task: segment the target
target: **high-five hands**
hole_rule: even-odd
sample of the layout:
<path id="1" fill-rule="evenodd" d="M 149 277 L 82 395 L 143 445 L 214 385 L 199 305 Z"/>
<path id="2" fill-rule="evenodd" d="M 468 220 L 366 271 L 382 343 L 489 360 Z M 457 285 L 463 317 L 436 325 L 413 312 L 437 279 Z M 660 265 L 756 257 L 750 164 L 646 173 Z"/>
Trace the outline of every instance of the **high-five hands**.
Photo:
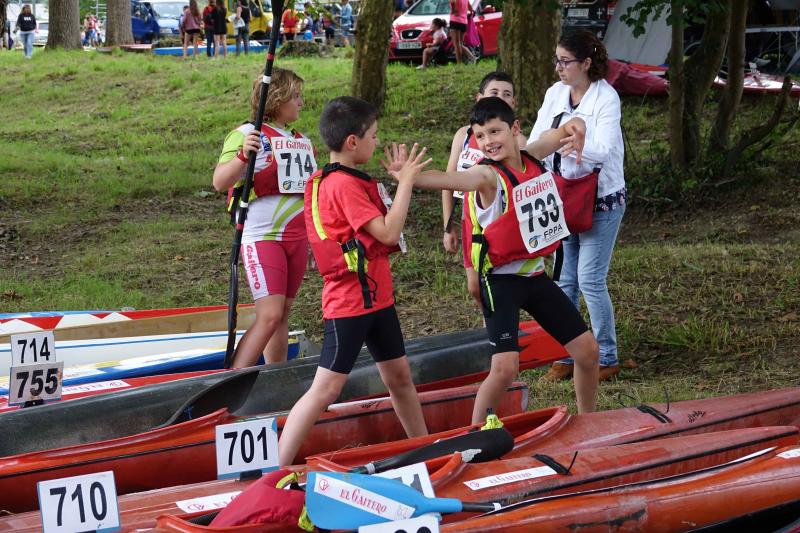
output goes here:
<path id="1" fill-rule="evenodd" d="M 415 142 L 409 153 L 405 144 L 392 143 L 391 146 L 384 147 L 384 154 L 386 158 L 380 160 L 389 175 L 399 182 L 410 181 L 412 184 L 422 170 L 432 162 L 432 158 L 424 159 L 428 149 L 425 147 L 418 151 L 419 145 Z"/>

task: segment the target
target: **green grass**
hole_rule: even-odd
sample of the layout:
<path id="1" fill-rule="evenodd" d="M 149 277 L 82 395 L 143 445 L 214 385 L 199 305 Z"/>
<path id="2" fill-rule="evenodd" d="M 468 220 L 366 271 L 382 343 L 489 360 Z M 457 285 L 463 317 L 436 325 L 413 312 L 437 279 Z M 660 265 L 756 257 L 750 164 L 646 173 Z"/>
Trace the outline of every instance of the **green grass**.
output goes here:
<path id="1" fill-rule="evenodd" d="M 25 62 L 16 54 L 3 54 L 4 75 L 15 83 L 0 84 L 0 99 L 4 108 L 0 135 L 0 311 L 129 307 L 140 308 L 218 304 L 226 302 L 231 230 L 223 212 L 224 198 L 211 189 L 211 174 L 225 134 L 248 118 L 250 86 L 264 59 L 257 55 L 212 62 L 143 55 L 39 52 Z M 795 351 L 800 335 L 800 214 L 793 199 L 800 193 L 797 128 L 755 155 L 739 170 L 743 185 L 692 193 L 667 202 L 656 185 L 668 169 L 667 100 L 624 98 L 622 115 L 628 141 L 626 172 L 631 198 L 608 279 L 616 310 L 621 359 L 630 361 L 618 380 L 602 385 L 600 403 L 604 409 L 633 401 L 663 401 L 665 387 L 673 400 L 799 384 L 800 368 Z M 481 327 L 481 318 L 467 294 L 460 255 L 445 254 L 441 248 L 440 194 L 416 192 L 405 231 L 411 251 L 392 260 L 398 308 L 407 337 Z M 453 131 L 463 124 L 479 80 L 494 64 L 485 60 L 476 67 L 450 66 L 418 72 L 408 65 L 389 65 L 389 91 L 379 127 L 381 141 L 418 142 L 428 147 L 437 168 L 445 167 Z M 320 164 L 328 157 L 317 132 L 317 118 L 326 100 L 348 92 L 352 60 L 340 54 L 332 58 L 279 60 L 280 66 L 295 69 L 306 81 L 302 119 L 294 126 L 311 137 L 318 149 Z M 305 327 L 316 340 L 321 340 L 320 277 L 308 271 L 291 318 L 292 327 Z M 535 385 L 531 404 L 575 403 L 571 384 L 538 384 L 539 369 L 524 374 Z M 770 99 L 745 98 L 740 128 L 758 122 L 770 113 Z M 376 157 L 365 170 L 383 177 Z M 240 297 L 249 302 L 249 292 L 242 278 Z"/>

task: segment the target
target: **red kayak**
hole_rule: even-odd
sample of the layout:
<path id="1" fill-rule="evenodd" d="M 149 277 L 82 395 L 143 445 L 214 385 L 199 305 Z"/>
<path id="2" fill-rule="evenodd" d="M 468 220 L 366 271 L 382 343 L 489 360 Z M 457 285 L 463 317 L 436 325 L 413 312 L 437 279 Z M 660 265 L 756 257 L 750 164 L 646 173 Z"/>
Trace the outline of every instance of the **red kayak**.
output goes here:
<path id="1" fill-rule="evenodd" d="M 459 453 L 454 454 L 443 467 L 431 472 L 436 497 L 451 497 L 474 502 L 494 502 L 509 505 L 522 499 L 612 487 L 618 485 L 649 481 L 723 464 L 767 448 L 795 444 L 798 439 L 798 428 L 780 427 L 757 428 L 690 436 L 588 450 L 578 454 L 573 464 L 573 452 L 563 451 L 552 455 L 493 461 L 475 464 L 463 462 Z M 169 507 L 163 499 L 158 506 L 147 506 L 145 502 L 154 500 L 155 494 L 142 495 L 140 512 L 125 514 L 125 529 L 150 527 L 158 507 L 166 512 L 159 519 L 159 526 L 167 530 L 184 531 L 225 530 L 218 528 L 199 527 L 184 520 L 189 516 L 195 516 L 203 512 L 180 513 L 178 505 Z M 230 494 L 241 490 L 251 483 L 232 482 L 225 486 L 216 487 Z M 469 518 L 468 514 L 445 516 L 445 521 L 450 522 Z M 181 502 L 182 509 L 191 509 L 191 498 Z M 185 487 L 181 497 L 191 496 L 193 487 Z M 252 525 L 229 530 L 242 531 L 252 530 Z M 173 498 L 178 495 L 177 488 L 167 495 Z"/>
<path id="2" fill-rule="evenodd" d="M 637 532 L 670 533 L 693 531 L 774 531 L 795 519 L 800 513 L 800 446 L 767 451 L 746 460 L 664 480 L 603 490 L 588 494 L 547 498 L 532 501 L 513 509 L 441 526 L 441 532 L 475 532 L 500 531 L 504 533 L 559 532 Z"/>
<path id="3" fill-rule="evenodd" d="M 653 439 L 750 427 L 781 425 L 800 426 L 800 388 L 789 388 L 724 397 L 674 402 L 667 405 L 642 406 L 577 415 L 570 415 L 564 407 L 554 407 L 513 415 L 502 420 L 514 437 L 516 447 L 507 457 L 521 457 L 536 453 L 549 453 L 560 450 L 577 450 L 637 442 Z M 307 458 L 307 463 L 315 470 L 335 469 L 361 465 L 424 446 L 436 440 L 463 433 L 466 429 L 462 428 L 441 433 L 400 441 L 329 452 Z"/>
<path id="4" fill-rule="evenodd" d="M 36 482 L 40 481 L 113 470 L 118 494 L 211 480 L 216 477 L 214 438 L 216 425 L 239 421 L 224 408 L 206 416 L 129 437 L 7 457 L 0 459 L 0 509 L 18 513 L 37 508 Z M 349 447 L 355 445 L 401 439 L 406 436 L 387 397 L 332 405 L 315 426 L 298 453 L 299 458 L 324 451 Z M 428 427 L 435 432 L 466 426 L 470 421 L 477 385 L 421 393 L 420 398 Z M 507 415 L 524 412 L 528 401 L 528 386 L 517 382 L 508 390 L 498 414 Z M 279 431 L 285 420 L 285 413 L 276 413 Z"/>

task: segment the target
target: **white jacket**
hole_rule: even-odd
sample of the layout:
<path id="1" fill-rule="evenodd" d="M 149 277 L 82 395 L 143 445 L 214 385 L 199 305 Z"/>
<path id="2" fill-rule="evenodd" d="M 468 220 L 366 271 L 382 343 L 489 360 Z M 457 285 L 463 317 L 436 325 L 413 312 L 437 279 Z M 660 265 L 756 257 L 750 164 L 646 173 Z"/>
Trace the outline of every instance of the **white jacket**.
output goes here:
<path id="1" fill-rule="evenodd" d="M 563 124 L 573 117 L 582 118 L 586 124 L 586 138 L 581 164 L 577 166 L 575 154 L 561 158 L 561 174 L 567 178 L 578 178 L 590 173 L 596 164 L 601 163 L 602 169 L 599 176 L 597 197 L 604 197 L 625 187 L 623 164 L 624 156 L 624 147 L 621 129 L 621 107 L 619 97 L 613 87 L 603 79 L 592 83 L 577 108 L 573 111 L 570 107 L 570 87 L 559 81 L 548 89 L 528 141 L 529 143 L 539 138 L 542 133 L 551 128 L 554 119 L 559 113 L 564 113 L 560 123 Z M 546 157 L 544 162 L 548 168 L 553 169 L 553 155 Z"/>

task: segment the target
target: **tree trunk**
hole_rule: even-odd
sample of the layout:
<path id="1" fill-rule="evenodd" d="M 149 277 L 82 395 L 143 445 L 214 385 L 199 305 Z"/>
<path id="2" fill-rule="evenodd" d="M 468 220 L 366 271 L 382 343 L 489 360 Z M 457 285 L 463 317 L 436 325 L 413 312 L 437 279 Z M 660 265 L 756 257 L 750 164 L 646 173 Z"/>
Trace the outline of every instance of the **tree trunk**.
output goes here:
<path id="1" fill-rule="evenodd" d="M 526 127 L 533 123 L 546 91 L 555 80 L 555 73 L 552 63 L 561 28 L 561 10 L 559 4 L 544 0 L 506 0 L 503 5 L 503 15 L 498 42 L 499 46 L 498 69 L 510 74 L 515 82 L 517 106 L 517 115 Z"/>
<path id="2" fill-rule="evenodd" d="M 745 32 L 748 7 L 748 2 L 734 2 L 730 20 L 730 32 L 727 51 L 728 67 L 727 83 L 722 93 L 714 124 L 710 133 L 708 148 L 708 155 L 723 154 L 728 150 L 730 145 L 730 135 L 741 100 L 743 89 L 745 54 Z"/>
<path id="3" fill-rule="evenodd" d="M 690 58 L 685 61 L 684 68 L 683 137 L 684 159 L 687 166 L 691 165 L 697 161 L 700 151 L 700 135 L 701 115 L 706 98 L 721 65 L 727 43 L 732 0 L 722 0 L 707 16 L 701 42 Z M 676 0 L 675 4 L 681 5 Z"/>
<path id="4" fill-rule="evenodd" d="M 6 29 L 6 20 L 7 12 L 6 14 L 7 4 L 7 0 L 0 0 L 0 43 L 2 46 L 6 46 L 6 40 L 8 36 Z"/>
<path id="5" fill-rule="evenodd" d="M 47 49 L 61 48 L 67 50 L 72 50 L 81 49 L 80 35 L 79 0 L 51 0 L 49 4 L 49 19 L 50 23 L 47 44 Z"/>
<path id="6" fill-rule="evenodd" d="M 351 82 L 351 91 L 353 96 L 369 101 L 379 109 L 382 109 L 386 93 L 386 69 L 388 61 L 388 43 L 394 11 L 394 3 L 387 0 L 362 0 L 357 23 L 355 53 Z"/>
<path id="7" fill-rule="evenodd" d="M 683 36 L 684 28 L 684 21 L 682 17 L 674 17 L 671 26 L 671 44 L 669 62 L 669 124 L 670 156 L 673 169 L 680 172 L 685 171 L 687 167 L 683 137 L 684 91 L 684 58 L 683 54 L 684 42 Z M 673 13 L 680 10 L 680 0 L 671 0 L 670 7 Z"/>
<path id="8" fill-rule="evenodd" d="M 130 0 L 107 0 L 107 16 L 105 42 L 106 46 L 117 46 L 125 44 L 130 44 L 134 42 L 132 31 L 131 8 L 131 4 Z"/>

